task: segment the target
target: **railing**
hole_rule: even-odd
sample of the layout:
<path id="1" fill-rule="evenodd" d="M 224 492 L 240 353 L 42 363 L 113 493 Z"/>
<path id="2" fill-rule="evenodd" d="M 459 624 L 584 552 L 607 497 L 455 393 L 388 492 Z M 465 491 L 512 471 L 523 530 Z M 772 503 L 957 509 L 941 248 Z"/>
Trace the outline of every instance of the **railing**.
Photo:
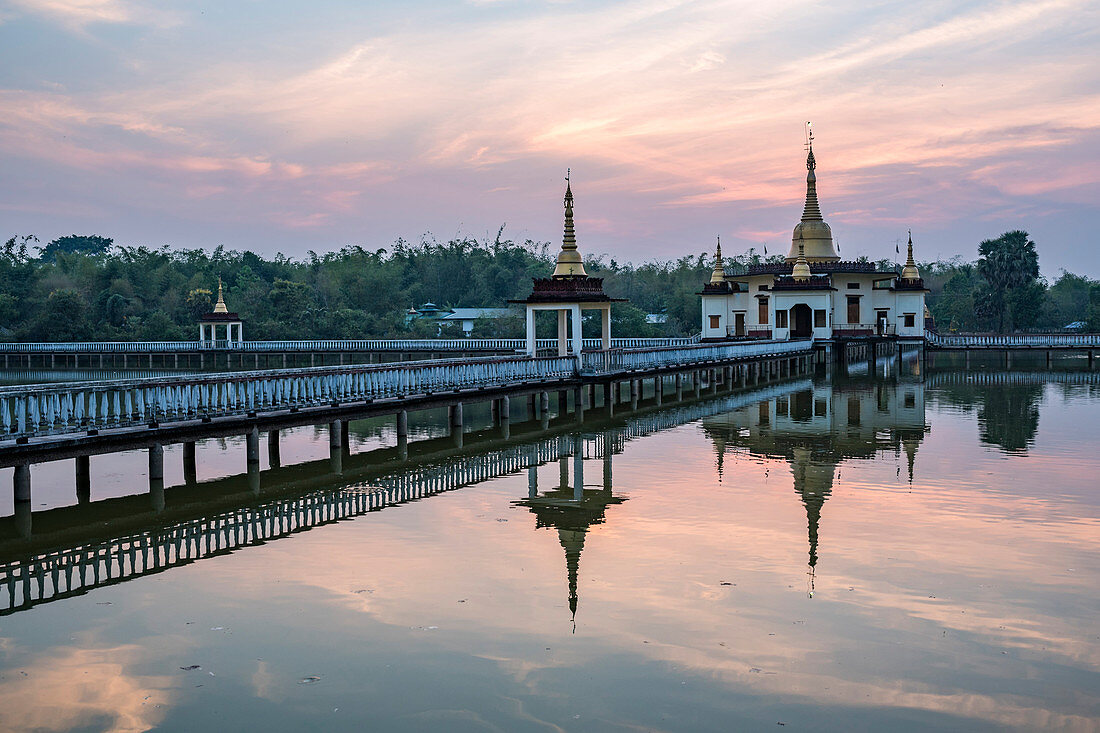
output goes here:
<path id="1" fill-rule="evenodd" d="M 490 387 L 525 381 L 547 381 L 576 376 L 575 357 L 489 358 L 409 362 L 390 364 L 255 371 L 129 380 L 0 387 L 0 425 L 7 436 L 23 437 L 178 421 L 259 411 L 307 407 L 476 387 Z"/>
<path id="2" fill-rule="evenodd" d="M 3 435 L 18 438 L 172 422 L 267 411 L 355 402 L 476 387 L 497 387 L 519 383 L 538 383 L 571 378 L 581 373 L 607 373 L 801 352 L 811 349 L 809 341 L 701 345 L 583 353 L 579 364 L 577 357 L 488 357 L 458 360 L 431 360 L 385 364 L 179 375 L 167 377 L 0 387 L 0 427 Z"/>
<path id="3" fill-rule="evenodd" d="M 154 353 L 197 353 L 213 350 L 228 350 L 252 352 L 472 352 L 480 351 L 519 352 L 526 350 L 526 341 L 522 339 L 468 339 L 413 339 L 254 341 L 237 342 L 221 340 L 212 342 L 183 341 L 135 342 L 78 342 L 0 343 L 0 354 L 9 353 L 147 354 Z M 679 338 L 612 338 L 612 348 L 630 348 L 672 346 L 696 343 L 701 339 L 699 334 L 691 337 Z M 557 339 L 538 339 L 537 346 L 541 349 L 557 348 Z M 603 343 L 598 339 L 584 339 L 584 349 L 601 349 Z"/>
<path id="4" fill-rule="evenodd" d="M 582 354 L 582 372 L 587 373 L 609 373 L 660 368 L 709 362 L 804 353 L 812 350 L 812 341 L 753 341 L 718 344 L 703 344 L 690 346 L 632 350 L 615 350 L 599 352 L 587 352 Z"/>
<path id="5" fill-rule="evenodd" d="M 1078 334 L 960 334 L 944 335 L 926 330 L 925 337 L 929 344 L 938 348 L 1074 348 L 1100 348 L 1100 333 Z"/>

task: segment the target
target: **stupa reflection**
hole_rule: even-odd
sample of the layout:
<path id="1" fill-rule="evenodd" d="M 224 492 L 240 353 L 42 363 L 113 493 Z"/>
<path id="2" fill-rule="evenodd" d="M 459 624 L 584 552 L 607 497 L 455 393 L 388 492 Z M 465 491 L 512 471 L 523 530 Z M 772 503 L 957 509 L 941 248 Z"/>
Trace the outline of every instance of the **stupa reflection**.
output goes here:
<path id="1" fill-rule="evenodd" d="M 568 590 L 568 601 L 575 632 L 575 622 L 578 603 L 578 580 L 580 559 L 588 529 L 592 526 L 604 522 L 606 507 L 626 501 L 624 497 L 615 497 L 612 492 L 612 457 L 615 450 L 615 435 L 605 433 L 587 444 L 601 461 L 603 466 L 603 478 L 601 488 L 586 488 L 584 482 L 584 461 L 586 442 L 581 435 L 570 437 L 572 444 L 573 477 L 570 485 L 569 457 L 559 458 L 559 485 L 540 493 L 538 489 L 538 478 L 536 466 L 529 468 L 529 497 L 513 503 L 528 508 L 536 517 L 536 528 L 551 528 L 557 530 L 559 541 L 565 552 Z"/>
<path id="2" fill-rule="evenodd" d="M 910 486 L 913 482 L 915 458 L 920 442 L 926 433 L 924 385 L 920 383 L 875 382 L 815 383 L 811 388 L 763 401 L 755 405 L 702 420 L 704 431 L 715 447 L 717 472 L 722 476 L 726 451 L 733 449 L 772 459 L 785 459 L 791 467 L 794 488 L 806 509 L 808 540 L 809 595 L 813 596 L 813 585 L 818 558 L 820 520 L 825 501 L 830 496 L 841 465 L 845 460 L 873 458 L 882 452 L 905 453 Z"/>

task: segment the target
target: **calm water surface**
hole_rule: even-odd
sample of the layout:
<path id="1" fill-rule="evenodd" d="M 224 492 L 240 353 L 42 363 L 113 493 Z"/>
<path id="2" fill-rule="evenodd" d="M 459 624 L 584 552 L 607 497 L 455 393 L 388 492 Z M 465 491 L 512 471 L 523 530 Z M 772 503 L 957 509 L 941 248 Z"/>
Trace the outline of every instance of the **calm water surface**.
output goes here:
<path id="1" fill-rule="evenodd" d="M 466 448 L 417 461 L 416 482 L 432 482 L 461 468 L 488 478 L 466 478 L 458 488 L 317 526 L 19 610 L 0 591 L 0 728 L 16 730 L 433 730 L 466 731 L 973 730 L 1100 730 L 1100 374 L 942 372 L 921 381 L 801 381 L 770 387 L 763 397 L 736 396 L 525 436 L 517 421 L 511 442 L 468 440 Z M 199 487 L 168 488 L 163 525 L 301 498 L 344 496 L 394 484 L 392 454 L 346 461 L 344 478 L 329 475 L 326 431 L 306 428 L 283 435 L 282 464 L 305 463 L 284 485 L 268 481 L 249 499 L 242 439 L 200 445 Z M 33 467 L 35 552 L 151 531 L 143 452 L 92 458 L 93 504 L 76 508 L 72 461 Z M 392 424 L 366 420 L 351 427 L 354 455 L 394 445 Z M 29 546 L 6 518 L 0 540 L 0 563 L 18 560 Z M 167 484 L 183 484 L 179 445 L 165 454 Z M 445 434 L 439 415 L 426 415 L 415 428 L 421 441 Z M 12 514 L 11 491 L 3 489 L 0 513 Z M 71 516 L 95 518 L 83 529 L 65 524 Z M 11 469 L 0 471 L 0 486 L 10 487 Z"/>

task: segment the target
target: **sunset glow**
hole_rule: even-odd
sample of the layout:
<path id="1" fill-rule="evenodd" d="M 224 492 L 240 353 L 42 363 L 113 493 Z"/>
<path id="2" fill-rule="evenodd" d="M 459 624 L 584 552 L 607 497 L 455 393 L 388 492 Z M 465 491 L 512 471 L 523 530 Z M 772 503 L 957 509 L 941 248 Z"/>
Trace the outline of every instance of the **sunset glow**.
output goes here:
<path id="1" fill-rule="evenodd" d="M 373 6 L 321 1 L 305 12 L 292 3 L 149 4 L 120 0 L 17 0 L 0 13 L 0 153 L 6 163 L 0 197 L 7 233 L 35 233 L 44 241 L 69 233 L 98 233 L 131 244 L 245 248 L 294 256 L 355 243 L 374 249 L 403 238 L 493 235 L 503 222 L 511 238 L 556 241 L 560 236 L 560 196 L 565 167 L 572 166 L 580 249 L 630 260 L 667 259 L 708 250 L 717 233 L 732 255 L 764 242 L 782 252 L 802 206 L 804 122 L 815 122 L 820 200 L 845 256 L 893 257 L 895 240 L 912 227 L 920 258 L 975 256 L 977 241 L 1017 227 L 1032 232 L 1048 276 L 1064 267 L 1095 276 L 1100 266 L 1094 247 L 1078 253 L 1079 230 L 1091 231 L 1100 192 L 1100 77 L 1095 64 L 1100 8 L 1084 0 L 898 4 L 708 1 L 423 3 Z"/>

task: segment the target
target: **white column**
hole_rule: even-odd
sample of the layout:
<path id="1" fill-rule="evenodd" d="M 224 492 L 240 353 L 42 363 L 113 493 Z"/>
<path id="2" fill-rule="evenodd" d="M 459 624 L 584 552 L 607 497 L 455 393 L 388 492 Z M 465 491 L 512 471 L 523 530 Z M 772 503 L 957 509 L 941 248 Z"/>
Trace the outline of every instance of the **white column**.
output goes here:
<path id="1" fill-rule="evenodd" d="M 611 348 L 611 330 L 610 307 L 610 303 L 601 312 L 602 338 L 602 350 L 608 350 Z"/>
<path id="2" fill-rule="evenodd" d="M 580 304 L 571 306 L 573 327 L 573 353 L 578 356 L 581 354 L 583 345 L 582 326 L 582 313 Z"/>
<path id="3" fill-rule="evenodd" d="M 567 319 L 568 321 L 567 311 L 563 309 L 557 310 L 558 322 L 558 356 L 565 356 L 567 353 Z"/>
<path id="4" fill-rule="evenodd" d="M 536 329 L 535 311 L 530 305 L 526 305 L 526 346 L 527 352 L 530 357 L 535 357 L 537 348 Z"/>
<path id="5" fill-rule="evenodd" d="M 205 340 L 205 327 L 202 323 L 199 326 L 199 338 L 200 346 L 204 344 Z"/>

